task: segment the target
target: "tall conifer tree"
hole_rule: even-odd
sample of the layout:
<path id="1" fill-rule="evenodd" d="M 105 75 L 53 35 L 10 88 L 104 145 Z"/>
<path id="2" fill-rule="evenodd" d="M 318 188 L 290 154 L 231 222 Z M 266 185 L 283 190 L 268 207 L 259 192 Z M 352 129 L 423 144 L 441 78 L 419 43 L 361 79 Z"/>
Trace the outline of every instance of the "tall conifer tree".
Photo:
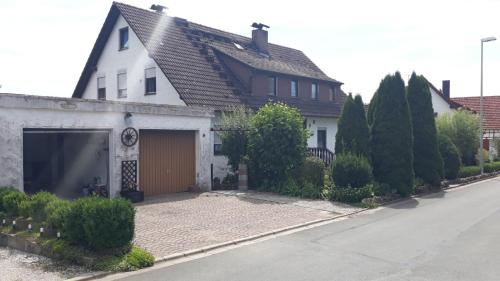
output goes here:
<path id="1" fill-rule="evenodd" d="M 372 110 L 371 143 L 373 172 L 376 179 L 379 183 L 387 184 L 401 195 L 406 196 L 412 192 L 414 180 L 413 161 L 413 144 L 412 127 L 408 103 L 407 101 L 404 82 L 399 72 L 394 75 L 387 75 L 381 82 L 375 98 L 376 103 Z"/>
<path id="2" fill-rule="evenodd" d="M 433 186 L 439 187 L 441 178 L 443 177 L 443 161 L 438 149 L 437 132 L 434 117 L 434 111 L 432 105 L 432 99 L 429 87 L 424 77 L 417 75 L 413 73 L 408 83 L 407 96 L 411 114 L 414 141 L 413 146 L 415 176 L 421 178 L 424 182 Z"/>

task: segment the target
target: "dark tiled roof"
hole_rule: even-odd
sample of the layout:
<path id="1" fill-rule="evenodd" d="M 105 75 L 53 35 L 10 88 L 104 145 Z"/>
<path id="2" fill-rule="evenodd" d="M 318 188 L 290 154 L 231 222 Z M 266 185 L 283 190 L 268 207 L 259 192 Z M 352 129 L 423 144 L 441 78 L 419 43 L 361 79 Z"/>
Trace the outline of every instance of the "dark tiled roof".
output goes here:
<path id="1" fill-rule="evenodd" d="M 484 129 L 493 129 L 500 130 L 500 96 L 483 96 L 484 121 Z M 460 97 L 456 98 L 451 98 L 452 101 L 459 104 L 463 107 L 470 109 L 476 112 L 480 112 L 480 102 L 479 97 Z"/>
<path id="2" fill-rule="evenodd" d="M 269 43 L 269 59 L 259 55 L 252 46 L 250 38 L 211 28 L 182 19 L 120 3 L 114 2 L 72 97 L 81 97 L 88 81 L 117 18 L 121 14 L 146 48 L 149 54 L 156 62 L 175 88 L 184 102 L 191 106 L 205 106 L 219 110 L 251 100 L 256 100 L 260 98 L 248 98 L 244 89 L 219 60 L 215 52 L 220 52 L 253 68 L 266 71 L 274 72 L 326 81 L 337 84 L 341 83 L 327 76 L 307 57 L 301 51 Z M 326 105 L 316 102 L 303 101 L 304 112 L 322 112 L 331 111 L 336 112 L 336 105 L 329 104 L 330 110 L 323 109 Z M 246 49 L 242 52 L 236 48 L 234 42 L 241 45 Z"/>

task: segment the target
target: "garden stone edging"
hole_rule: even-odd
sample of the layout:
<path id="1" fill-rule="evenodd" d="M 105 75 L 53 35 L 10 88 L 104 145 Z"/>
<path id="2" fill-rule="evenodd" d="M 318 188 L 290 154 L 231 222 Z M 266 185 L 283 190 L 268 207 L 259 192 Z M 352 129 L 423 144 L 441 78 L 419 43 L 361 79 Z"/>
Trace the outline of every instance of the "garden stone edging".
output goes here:
<path id="1" fill-rule="evenodd" d="M 56 253 L 49 247 L 43 246 L 38 244 L 23 237 L 17 236 L 13 234 L 0 233 L 0 246 L 7 247 L 22 251 L 33 254 L 39 255 L 58 260 L 62 258 L 60 254 Z M 94 258 L 85 256 L 79 256 L 75 258 L 77 264 L 87 266 L 94 264 L 95 260 Z"/>

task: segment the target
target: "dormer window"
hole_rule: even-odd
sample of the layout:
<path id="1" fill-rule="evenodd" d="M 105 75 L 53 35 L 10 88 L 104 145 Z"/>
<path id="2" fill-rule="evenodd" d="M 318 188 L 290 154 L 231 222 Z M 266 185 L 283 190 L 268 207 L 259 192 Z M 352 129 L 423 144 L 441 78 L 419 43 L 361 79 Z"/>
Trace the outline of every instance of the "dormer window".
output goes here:
<path id="1" fill-rule="evenodd" d="M 318 83 L 314 82 L 311 85 L 311 99 L 315 99 L 314 100 L 318 99 Z"/>
<path id="2" fill-rule="evenodd" d="M 277 78 L 274 76 L 269 76 L 268 79 L 268 95 L 275 96 L 277 95 Z"/>
<path id="3" fill-rule="evenodd" d="M 121 50 L 128 49 L 129 43 L 128 45 L 129 38 L 128 27 L 124 27 L 119 30 L 119 50 Z"/>
<path id="4" fill-rule="evenodd" d="M 335 91 L 333 87 L 330 87 L 329 90 L 329 101 L 334 101 L 334 95 Z"/>

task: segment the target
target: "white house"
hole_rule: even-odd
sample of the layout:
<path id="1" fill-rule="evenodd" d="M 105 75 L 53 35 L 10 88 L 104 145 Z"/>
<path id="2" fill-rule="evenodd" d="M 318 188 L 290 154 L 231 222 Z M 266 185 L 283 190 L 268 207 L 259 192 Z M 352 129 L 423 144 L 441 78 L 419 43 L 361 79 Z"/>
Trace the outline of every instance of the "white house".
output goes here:
<path id="1" fill-rule="evenodd" d="M 202 107 L 214 112 L 210 127 L 216 127 L 219 114 L 234 106 L 246 106 L 256 110 L 270 100 L 284 102 L 299 109 L 307 120 L 305 126 L 313 133 L 307 144 L 324 154 L 333 151 L 338 118 L 346 95 L 340 89 L 342 83 L 325 75 L 304 53 L 298 50 L 269 43 L 267 26 L 254 23 L 251 38 L 218 30 L 179 18 L 166 16 L 161 6 L 154 5 L 152 11 L 114 2 L 96 41 L 73 94 L 74 98 L 137 102 L 190 107 Z M 210 135 L 213 150 L 213 175 L 222 179 L 228 172 L 227 159 L 220 155 L 221 142 L 216 132 Z"/>
<path id="2" fill-rule="evenodd" d="M 442 80 L 442 89 L 440 90 L 436 88 L 433 84 L 426 79 L 429 86 L 429 89 L 431 93 L 432 101 L 433 108 L 436 115 L 453 112 L 456 108 L 460 107 L 450 98 L 450 80 Z"/>

